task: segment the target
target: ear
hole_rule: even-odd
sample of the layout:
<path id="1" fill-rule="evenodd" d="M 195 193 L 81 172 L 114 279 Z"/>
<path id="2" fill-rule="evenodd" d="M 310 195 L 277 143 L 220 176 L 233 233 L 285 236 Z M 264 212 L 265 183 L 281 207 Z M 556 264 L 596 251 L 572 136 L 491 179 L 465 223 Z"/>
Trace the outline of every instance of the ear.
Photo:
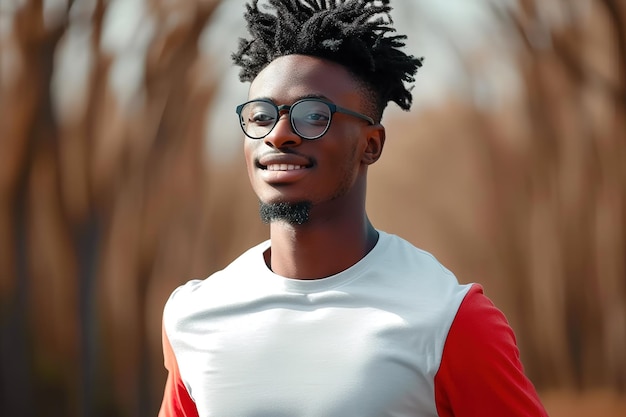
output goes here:
<path id="1" fill-rule="evenodd" d="M 362 156 L 362 162 L 366 165 L 370 165 L 376 162 L 381 156 L 385 141 L 385 128 L 380 124 L 369 126 L 366 127 L 367 131 L 367 144 Z"/>

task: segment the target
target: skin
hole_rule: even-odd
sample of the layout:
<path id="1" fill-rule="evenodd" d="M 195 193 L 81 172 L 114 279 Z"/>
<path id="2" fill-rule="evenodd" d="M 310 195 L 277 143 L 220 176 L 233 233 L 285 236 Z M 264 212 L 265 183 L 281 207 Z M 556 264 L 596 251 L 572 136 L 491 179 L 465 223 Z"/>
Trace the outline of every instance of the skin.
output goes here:
<path id="1" fill-rule="evenodd" d="M 279 121 L 270 134 L 264 138 L 256 140 L 245 138 L 244 151 L 249 178 L 253 189 L 260 200 L 266 203 L 311 201 L 312 205 L 309 221 L 302 225 L 295 225 L 282 221 L 273 221 L 270 225 L 271 248 L 265 255 L 266 263 L 276 274 L 295 279 L 318 279 L 338 273 L 355 264 L 373 248 L 378 238 L 378 234 L 367 217 L 365 207 L 367 168 L 380 158 L 385 139 L 385 128 L 379 124 L 373 126 L 355 117 L 341 113 L 334 113 L 329 131 L 321 138 L 313 141 L 303 140 L 292 131 L 287 114 L 283 112 Z M 289 55 L 275 59 L 257 75 L 250 86 L 249 99 L 268 98 L 278 105 L 291 104 L 307 95 L 321 96 L 340 106 L 366 114 L 367 102 L 355 78 L 341 65 L 319 58 L 301 55 Z M 269 171 L 266 166 L 274 163 L 300 165 L 302 169 L 286 171 Z"/>

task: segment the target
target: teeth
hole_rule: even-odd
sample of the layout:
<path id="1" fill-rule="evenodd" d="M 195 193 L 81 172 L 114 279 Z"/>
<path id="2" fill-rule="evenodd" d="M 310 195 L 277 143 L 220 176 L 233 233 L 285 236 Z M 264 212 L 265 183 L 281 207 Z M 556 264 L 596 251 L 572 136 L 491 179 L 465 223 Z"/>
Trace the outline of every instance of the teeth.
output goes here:
<path id="1" fill-rule="evenodd" d="M 305 167 L 300 165 L 284 164 L 272 164 L 267 166 L 267 170 L 272 171 L 287 171 L 303 169 Z"/>

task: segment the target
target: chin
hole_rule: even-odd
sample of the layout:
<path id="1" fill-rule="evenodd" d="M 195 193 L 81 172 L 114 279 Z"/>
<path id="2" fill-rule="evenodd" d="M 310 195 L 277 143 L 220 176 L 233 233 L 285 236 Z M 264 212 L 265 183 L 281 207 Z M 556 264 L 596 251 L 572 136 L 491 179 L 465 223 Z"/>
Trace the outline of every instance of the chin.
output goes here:
<path id="1" fill-rule="evenodd" d="M 264 187 L 264 190 L 257 190 L 256 194 L 260 203 L 267 204 L 278 204 L 282 203 L 295 204 L 307 200 L 307 198 L 298 195 L 294 195 L 294 193 L 285 193 L 275 187 Z"/>
<path id="2" fill-rule="evenodd" d="M 307 223 L 309 219 L 310 211 L 312 205 L 310 201 L 288 202 L 267 203 L 260 201 L 259 204 L 259 213 L 262 221 L 267 224 L 279 221 L 294 225 L 301 225 Z"/>

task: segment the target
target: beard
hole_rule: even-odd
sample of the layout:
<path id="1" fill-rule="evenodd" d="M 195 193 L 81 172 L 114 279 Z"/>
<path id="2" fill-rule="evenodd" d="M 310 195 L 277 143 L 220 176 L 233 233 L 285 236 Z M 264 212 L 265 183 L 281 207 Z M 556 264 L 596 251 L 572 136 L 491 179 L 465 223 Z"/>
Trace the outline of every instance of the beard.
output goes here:
<path id="1" fill-rule="evenodd" d="M 259 202 L 259 212 L 261 220 L 266 224 L 276 221 L 282 221 L 292 225 L 301 225 L 307 222 L 309 219 L 310 210 L 312 205 L 311 202 L 303 201 L 304 202 L 290 203 L 285 202 L 273 203 L 269 203 Z"/>

